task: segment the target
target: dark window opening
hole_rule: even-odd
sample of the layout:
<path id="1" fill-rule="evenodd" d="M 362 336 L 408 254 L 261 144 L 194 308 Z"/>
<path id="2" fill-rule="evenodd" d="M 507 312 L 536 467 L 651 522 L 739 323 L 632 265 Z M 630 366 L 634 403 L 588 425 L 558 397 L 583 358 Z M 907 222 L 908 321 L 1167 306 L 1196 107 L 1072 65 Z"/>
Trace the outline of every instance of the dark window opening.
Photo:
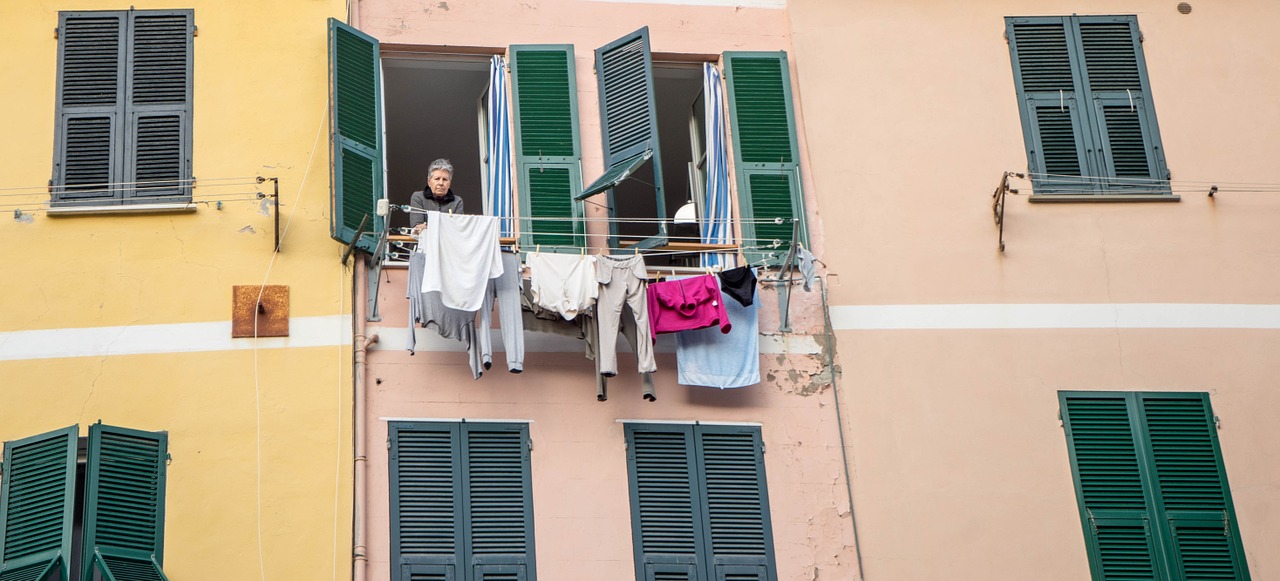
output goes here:
<path id="1" fill-rule="evenodd" d="M 450 160 L 454 168 L 451 190 L 463 200 L 467 214 L 484 214 L 484 98 L 489 82 L 489 57 L 439 57 L 428 58 L 395 57 L 383 59 L 387 178 L 387 197 L 392 205 L 409 205 L 411 193 L 425 189 L 428 165 L 438 157 Z M 402 212 L 392 212 L 387 226 L 392 229 L 409 227 L 409 215 Z"/>

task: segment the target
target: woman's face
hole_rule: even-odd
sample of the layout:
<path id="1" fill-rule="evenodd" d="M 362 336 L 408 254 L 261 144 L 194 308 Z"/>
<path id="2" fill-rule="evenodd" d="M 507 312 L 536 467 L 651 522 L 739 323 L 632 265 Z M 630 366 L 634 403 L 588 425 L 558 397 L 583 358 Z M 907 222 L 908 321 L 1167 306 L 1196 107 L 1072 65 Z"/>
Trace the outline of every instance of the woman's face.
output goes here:
<path id="1" fill-rule="evenodd" d="M 435 197 L 444 197 L 449 190 L 451 182 L 451 173 L 444 170 L 436 170 L 430 173 L 428 180 L 428 184 L 432 194 Z"/>

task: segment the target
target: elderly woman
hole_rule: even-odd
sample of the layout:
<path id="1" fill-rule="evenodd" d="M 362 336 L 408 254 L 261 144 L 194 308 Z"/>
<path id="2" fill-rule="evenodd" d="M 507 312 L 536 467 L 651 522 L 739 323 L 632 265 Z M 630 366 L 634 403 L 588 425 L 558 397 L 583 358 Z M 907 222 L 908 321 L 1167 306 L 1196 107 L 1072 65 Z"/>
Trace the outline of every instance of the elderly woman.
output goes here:
<path id="1" fill-rule="evenodd" d="M 453 166 L 449 160 L 441 158 L 431 162 L 428 168 L 427 186 L 421 191 L 415 191 L 411 196 L 410 204 L 413 210 L 410 216 L 410 224 L 415 234 L 420 233 L 426 226 L 426 211 L 437 211 L 459 213 L 463 213 L 463 200 L 455 195 L 450 188 L 453 171 Z"/>

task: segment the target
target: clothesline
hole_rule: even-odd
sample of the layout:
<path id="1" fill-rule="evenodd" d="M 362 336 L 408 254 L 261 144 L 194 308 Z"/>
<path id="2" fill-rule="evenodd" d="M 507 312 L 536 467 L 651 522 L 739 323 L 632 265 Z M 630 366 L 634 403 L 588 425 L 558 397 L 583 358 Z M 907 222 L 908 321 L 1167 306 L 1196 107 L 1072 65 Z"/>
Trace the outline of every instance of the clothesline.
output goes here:
<path id="1" fill-rule="evenodd" d="M 603 217 L 542 217 L 520 216 L 492 216 L 499 220 L 544 221 L 556 222 L 560 221 L 579 222 L 642 223 L 671 223 L 673 218 Z M 699 218 L 697 222 L 690 222 L 690 224 L 723 222 L 728 223 L 783 224 L 798 221 L 797 218 L 744 218 L 740 219 L 728 218 L 719 219 L 711 218 Z M 403 209 L 399 211 L 414 214 L 424 214 L 433 210 Z"/>

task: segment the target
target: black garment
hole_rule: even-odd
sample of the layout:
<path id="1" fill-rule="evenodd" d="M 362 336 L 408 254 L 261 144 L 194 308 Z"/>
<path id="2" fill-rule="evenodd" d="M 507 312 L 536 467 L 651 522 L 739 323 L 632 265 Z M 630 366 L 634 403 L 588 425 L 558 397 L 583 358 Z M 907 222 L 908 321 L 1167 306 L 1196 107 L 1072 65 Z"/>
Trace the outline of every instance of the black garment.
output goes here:
<path id="1" fill-rule="evenodd" d="M 752 269 L 745 266 L 719 272 L 721 291 L 745 307 L 752 306 L 754 299 L 757 279 Z"/>
<path id="2" fill-rule="evenodd" d="M 458 214 L 464 213 L 463 200 L 455 196 L 451 189 L 446 194 L 443 198 L 436 199 L 428 189 L 412 192 L 410 204 L 414 211 L 410 214 L 409 219 L 411 228 L 420 223 L 426 222 L 426 211 L 452 212 Z"/>

